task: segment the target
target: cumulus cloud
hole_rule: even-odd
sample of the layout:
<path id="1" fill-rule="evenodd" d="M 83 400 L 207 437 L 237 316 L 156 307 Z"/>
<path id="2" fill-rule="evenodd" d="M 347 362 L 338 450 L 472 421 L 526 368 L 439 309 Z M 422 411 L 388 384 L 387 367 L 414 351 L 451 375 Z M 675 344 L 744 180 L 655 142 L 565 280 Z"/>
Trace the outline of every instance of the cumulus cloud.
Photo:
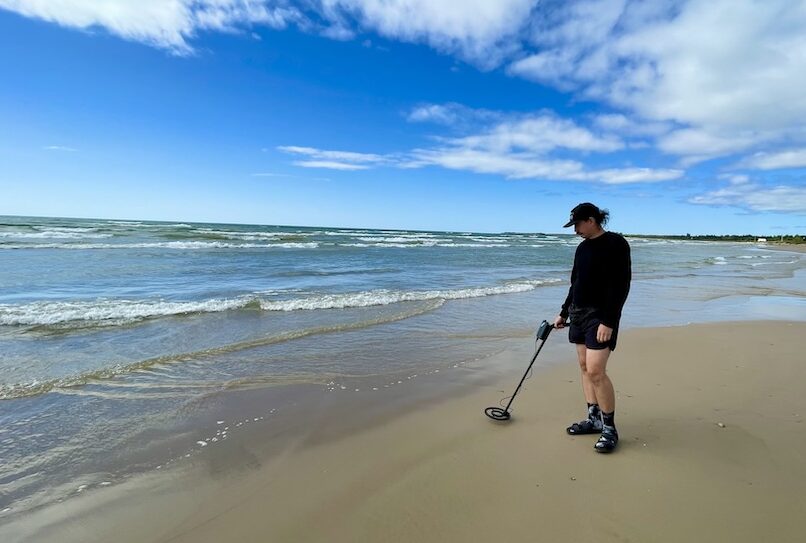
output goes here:
<path id="1" fill-rule="evenodd" d="M 450 144 L 461 147 L 491 150 L 497 152 L 525 151 L 539 153 L 544 153 L 560 148 L 580 151 L 609 152 L 624 149 L 624 143 L 614 136 L 596 134 L 569 119 L 563 119 L 546 112 L 535 115 L 527 115 L 515 120 L 501 122 L 480 134 L 467 136 L 463 138 L 452 140 Z"/>
<path id="2" fill-rule="evenodd" d="M 177 54 L 187 54 L 193 51 L 189 41 L 201 30 L 231 31 L 256 24 L 277 28 L 281 28 L 302 18 L 301 12 L 284 0 L 266 1 L 260 0 L 61 0 L 57 2 L 46 0 L 0 0 L 0 8 L 16 12 L 22 15 L 41 19 L 64 26 L 87 30 L 102 28 L 125 39 L 141 42 L 168 50 Z"/>
<path id="3" fill-rule="evenodd" d="M 540 179 L 618 184 L 667 181 L 681 178 L 683 171 L 675 169 L 659 169 L 635 167 L 590 169 L 582 161 L 567 157 L 557 158 L 552 153 L 559 152 L 566 154 L 610 153 L 624 149 L 624 142 L 611 135 L 601 135 L 568 119 L 563 119 L 548 111 L 516 116 L 485 110 L 474 110 L 458 104 L 437 105 L 429 104 L 416 108 L 408 118 L 418 121 L 436 121 L 456 127 L 456 111 L 485 125 L 459 137 L 437 138 L 437 144 L 430 148 L 421 148 L 394 155 L 383 155 L 336 151 L 328 151 L 307 147 L 283 146 L 279 150 L 308 157 L 309 160 L 294 162 L 299 166 L 354 170 L 383 165 L 404 168 L 418 168 L 433 166 L 456 170 L 499 175 L 513 179 Z"/>
<path id="4" fill-rule="evenodd" d="M 667 153 L 682 156 L 684 165 L 691 165 L 702 161 L 751 149 L 756 145 L 775 138 L 771 135 L 755 132 L 736 132 L 724 131 L 720 133 L 698 128 L 687 128 L 675 130 L 656 139 L 657 148 Z"/>
<path id="5" fill-rule="evenodd" d="M 689 202 L 695 204 L 738 207 L 752 211 L 767 212 L 780 212 L 800 214 L 806 214 L 806 187 L 802 186 L 785 185 L 767 186 L 751 181 L 747 176 L 732 176 L 727 179 L 727 186 L 690 198 Z"/>
<path id="6" fill-rule="evenodd" d="M 359 39 L 371 44 L 367 34 L 423 45 L 486 69 L 504 66 L 509 74 L 563 90 L 576 98 L 607 106 L 610 112 L 592 118 L 596 134 L 564 129 L 563 136 L 577 144 L 547 143 L 531 130 L 528 123 L 510 119 L 500 133 L 477 131 L 475 139 L 451 145 L 481 152 L 496 152 L 496 145 L 509 151 L 543 153 L 541 146 L 598 152 L 651 145 L 688 166 L 718 157 L 735 156 L 734 166 L 765 170 L 803 166 L 801 151 L 806 143 L 806 31 L 806 3 L 783 0 L 519 0 L 464 0 L 459 10 L 452 0 L 63 0 L 0 0 L 0 8 L 86 31 L 102 28 L 116 35 L 182 54 L 193 53 L 194 41 L 202 31 L 251 32 L 255 26 L 282 28 L 290 26 L 338 40 Z M 492 118 L 473 118 L 480 112 L 454 104 L 422 105 L 410 112 L 408 121 L 439 123 L 456 129 L 493 122 Z M 363 163 L 319 158 L 313 161 L 352 164 Z"/>
<path id="7" fill-rule="evenodd" d="M 351 40 L 361 31 L 370 31 L 390 39 L 426 44 L 446 54 L 452 54 L 482 67 L 493 68 L 520 47 L 518 37 L 529 22 L 529 14 L 539 0 L 464 0 L 460 10 L 453 0 L 106 0 L 62 0 L 55 2 L 48 0 L 0 0 L 0 7 L 30 17 L 35 17 L 69 27 L 84 29 L 103 28 L 126 39 L 142 42 L 181 54 L 192 53 L 192 39 L 202 30 L 243 31 L 257 24 L 280 29 L 294 23 L 305 31 L 314 32 L 333 39 Z"/>
<path id="8" fill-rule="evenodd" d="M 806 147 L 799 149 L 792 149 L 773 152 L 760 152 L 746 158 L 740 165 L 745 168 L 764 170 L 771 170 L 789 168 L 806 168 Z"/>
<path id="9" fill-rule="evenodd" d="M 402 165 L 406 167 L 440 166 L 449 169 L 501 175 L 511 179 L 542 179 L 560 181 L 574 181 L 609 184 L 643 183 L 674 180 L 680 178 L 683 174 L 682 170 L 639 168 L 614 168 L 599 170 L 590 170 L 579 160 L 559 159 L 528 153 L 505 153 L 487 150 L 457 146 L 432 149 L 420 149 L 413 151 L 411 161 Z"/>
<path id="10" fill-rule="evenodd" d="M 654 122 L 640 121 L 620 113 L 608 113 L 606 114 L 598 114 L 592 116 L 593 125 L 602 131 L 619 134 L 624 136 L 647 137 L 657 137 L 667 134 L 673 130 L 674 126 L 672 123 L 664 122 Z"/>
<path id="11" fill-rule="evenodd" d="M 426 104 L 417 107 L 409 113 L 407 118 L 411 122 L 432 122 L 447 125 L 452 125 L 459 121 L 461 114 L 461 107 L 457 104 Z"/>
<path id="12" fill-rule="evenodd" d="M 495 122 L 499 122 L 507 118 L 507 114 L 502 112 L 478 108 L 472 108 L 456 103 L 437 104 L 429 103 L 421 104 L 412 109 L 406 116 L 408 121 L 414 123 L 426 123 L 445 126 L 456 132 L 466 132 L 485 127 Z"/>
<path id="13" fill-rule="evenodd" d="M 387 38 L 418 43 L 425 43 L 442 52 L 456 55 L 466 60 L 487 68 L 495 67 L 506 57 L 519 49 L 519 34 L 529 22 L 531 13 L 539 0 L 465 0 L 459 5 L 453 0 L 319 0 L 321 7 L 320 11 L 326 19 L 345 14 L 355 19 L 361 28 L 374 31 Z"/>
<path id="14" fill-rule="evenodd" d="M 699 160 L 744 152 L 765 142 L 785 142 L 800 136 L 797 129 L 806 122 L 806 51 L 806 3 L 786 0 L 753 1 L 749 0 L 671 0 L 664 2 L 645 2 L 618 0 L 582 0 L 569 2 L 546 0 L 535 20 L 532 38 L 533 52 L 512 63 L 508 69 L 512 74 L 575 92 L 584 97 L 606 103 L 637 118 L 678 124 L 682 130 L 660 139 L 659 146 L 663 151 Z"/>

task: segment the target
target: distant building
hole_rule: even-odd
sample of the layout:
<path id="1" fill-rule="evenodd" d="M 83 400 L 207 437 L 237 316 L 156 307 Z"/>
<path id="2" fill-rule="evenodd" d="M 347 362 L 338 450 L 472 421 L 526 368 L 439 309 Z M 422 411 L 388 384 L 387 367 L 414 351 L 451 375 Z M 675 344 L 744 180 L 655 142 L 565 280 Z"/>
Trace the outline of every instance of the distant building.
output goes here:
<path id="1" fill-rule="evenodd" d="M 757 243 L 767 243 L 767 238 L 766 238 L 761 237 L 757 239 Z"/>

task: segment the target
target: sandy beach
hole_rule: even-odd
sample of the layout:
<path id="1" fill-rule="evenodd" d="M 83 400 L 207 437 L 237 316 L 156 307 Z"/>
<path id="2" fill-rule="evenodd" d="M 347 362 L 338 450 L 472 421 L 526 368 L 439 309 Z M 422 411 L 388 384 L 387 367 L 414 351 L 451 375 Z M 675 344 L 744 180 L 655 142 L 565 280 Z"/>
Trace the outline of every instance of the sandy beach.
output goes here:
<path id="1" fill-rule="evenodd" d="M 785 251 L 802 253 L 806 253 L 806 245 L 800 244 L 777 243 L 773 244 L 764 245 L 763 248 L 766 249 L 778 250 Z"/>
<path id="2" fill-rule="evenodd" d="M 512 391 L 524 367 L 522 350 L 503 352 L 492 362 L 509 363 L 513 369 L 495 382 L 482 382 L 457 395 L 410 410 L 390 411 L 346 433 L 334 432 L 335 419 L 306 430 L 269 455 L 255 435 L 236 440 L 226 449 L 211 450 L 185 468 L 145 476 L 31 513 L 0 527 L 3 541 L 117 541 L 121 542 L 288 541 L 655 541 L 803 541 L 800 519 L 806 510 L 803 488 L 806 481 L 804 414 L 801 390 L 806 374 L 799 340 L 806 332 L 806 322 L 744 322 L 626 330 L 609 367 L 618 395 L 617 423 L 622 437 L 619 450 L 610 457 L 593 452 L 594 436 L 567 437 L 563 428 L 582 412 L 577 370 L 570 346 L 558 332 L 549 339 L 558 365 L 535 373 L 518 396 L 510 423 L 491 423 L 481 411 Z"/>

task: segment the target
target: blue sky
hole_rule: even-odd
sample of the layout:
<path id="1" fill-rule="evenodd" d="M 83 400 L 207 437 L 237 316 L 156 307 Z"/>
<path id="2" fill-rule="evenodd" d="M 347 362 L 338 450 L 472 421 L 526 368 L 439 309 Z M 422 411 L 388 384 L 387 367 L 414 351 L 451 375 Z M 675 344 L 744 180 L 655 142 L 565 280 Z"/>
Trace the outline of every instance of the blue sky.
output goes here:
<path id="1" fill-rule="evenodd" d="M 0 0 L 0 214 L 471 231 L 560 231 L 571 206 L 590 200 L 612 211 L 611 229 L 631 233 L 750 233 L 771 235 L 806 231 L 806 3 L 789 1 L 699 0 L 670 2 L 487 0 L 83 0 Z"/>

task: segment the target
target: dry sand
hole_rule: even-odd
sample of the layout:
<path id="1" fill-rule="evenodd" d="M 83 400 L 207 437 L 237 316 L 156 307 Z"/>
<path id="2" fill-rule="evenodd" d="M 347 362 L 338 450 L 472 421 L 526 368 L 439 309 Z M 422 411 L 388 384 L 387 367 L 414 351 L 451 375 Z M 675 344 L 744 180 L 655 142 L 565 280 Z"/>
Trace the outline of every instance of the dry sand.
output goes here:
<path id="1" fill-rule="evenodd" d="M 571 345 L 562 365 L 535 373 L 518 396 L 512 421 L 498 424 L 485 418 L 481 411 L 512 391 L 523 369 L 514 371 L 500 383 L 480 386 L 471 393 L 391 417 L 381 424 L 313 445 L 291 446 L 269 459 L 246 462 L 240 471 L 217 477 L 204 468 L 145 477 L 81 497 L 45 511 L 37 511 L 0 528 L 2 541 L 225 542 L 474 542 L 503 541 L 602 542 L 619 541 L 798 542 L 806 540 L 800 521 L 806 513 L 806 395 L 806 359 L 799 341 L 806 336 L 806 322 L 719 323 L 715 324 L 625 331 L 608 367 L 617 390 L 617 423 L 621 436 L 620 448 L 612 455 L 599 455 L 592 450 L 596 436 L 568 436 L 563 429 L 585 411 Z M 236 464 L 251 456 L 247 449 L 224 459 Z"/>

